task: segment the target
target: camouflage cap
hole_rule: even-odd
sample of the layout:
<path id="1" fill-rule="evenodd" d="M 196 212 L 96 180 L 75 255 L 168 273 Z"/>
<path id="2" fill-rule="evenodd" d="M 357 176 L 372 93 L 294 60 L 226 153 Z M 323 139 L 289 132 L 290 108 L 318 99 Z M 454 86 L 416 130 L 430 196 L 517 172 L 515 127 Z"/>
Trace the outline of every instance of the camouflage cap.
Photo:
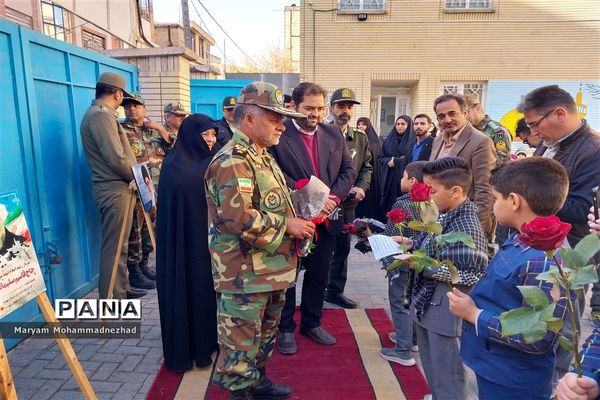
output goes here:
<path id="1" fill-rule="evenodd" d="M 281 90 L 274 85 L 269 83 L 257 81 L 247 85 L 241 90 L 240 95 L 237 100 L 237 104 L 247 104 L 254 105 L 291 118 L 307 118 L 306 115 L 299 113 L 289 109 L 283 108 L 283 96 Z"/>
<path id="2" fill-rule="evenodd" d="M 128 103 L 129 103 L 133 102 L 145 106 L 145 102 L 143 98 L 138 94 L 134 93 L 132 93 L 127 96 L 125 96 L 122 102 L 123 107 L 124 106 Z"/>
<path id="3" fill-rule="evenodd" d="M 180 115 L 189 115 L 189 111 L 188 113 L 180 102 L 176 102 L 178 103 L 169 103 L 165 105 L 164 109 L 164 113 L 170 113 Z"/>
<path id="4" fill-rule="evenodd" d="M 473 107 L 476 105 L 481 104 L 480 101 L 479 96 L 475 94 L 468 94 L 463 96 L 466 102 L 468 107 Z"/>
<path id="5" fill-rule="evenodd" d="M 332 95 L 330 100 L 331 104 L 343 102 L 347 102 L 355 104 L 362 104 L 357 101 L 354 91 L 349 88 L 340 88 L 335 91 Z"/>
<path id="6" fill-rule="evenodd" d="M 223 102 L 222 107 L 227 109 L 228 108 L 234 108 L 236 103 L 237 98 L 234 96 L 228 96 L 224 98 Z"/>
<path id="7" fill-rule="evenodd" d="M 105 72 L 100 75 L 97 81 L 97 85 L 99 83 L 112 86 L 117 88 L 123 91 L 124 96 L 131 96 L 125 89 L 126 84 L 125 80 L 121 75 L 114 72 Z"/>

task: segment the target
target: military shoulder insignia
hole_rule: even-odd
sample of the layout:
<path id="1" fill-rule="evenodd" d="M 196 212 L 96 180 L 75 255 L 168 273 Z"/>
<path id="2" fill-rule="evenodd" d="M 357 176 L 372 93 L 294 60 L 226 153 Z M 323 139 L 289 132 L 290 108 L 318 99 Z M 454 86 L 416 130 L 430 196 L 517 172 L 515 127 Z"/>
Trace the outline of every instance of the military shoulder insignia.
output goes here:
<path id="1" fill-rule="evenodd" d="M 238 183 L 238 187 L 240 192 L 243 193 L 251 193 L 253 192 L 253 188 L 252 181 L 250 178 L 239 178 L 237 179 Z"/>
<path id="2" fill-rule="evenodd" d="M 264 200 L 265 206 L 270 209 L 274 209 L 280 207 L 282 203 L 282 200 L 280 195 L 274 191 L 270 191 L 265 197 Z"/>
<path id="3" fill-rule="evenodd" d="M 505 141 L 504 140 L 500 140 L 495 143 L 496 150 L 503 151 L 507 149 L 507 145 Z"/>
<path id="4" fill-rule="evenodd" d="M 134 145 L 131 145 L 131 148 L 133 155 L 137 157 L 138 156 L 141 154 L 141 151 L 138 146 Z"/>
<path id="5" fill-rule="evenodd" d="M 248 148 L 244 146 L 238 145 L 240 144 L 235 144 L 233 148 L 232 155 L 237 155 L 246 156 L 248 152 Z"/>

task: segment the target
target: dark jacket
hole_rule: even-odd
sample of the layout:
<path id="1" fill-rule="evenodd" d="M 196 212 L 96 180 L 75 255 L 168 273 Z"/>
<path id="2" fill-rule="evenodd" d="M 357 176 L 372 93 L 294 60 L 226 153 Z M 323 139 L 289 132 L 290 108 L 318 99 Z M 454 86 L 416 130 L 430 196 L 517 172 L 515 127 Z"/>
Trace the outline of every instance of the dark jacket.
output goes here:
<path id="1" fill-rule="evenodd" d="M 319 177 L 330 189 L 332 193 L 344 200 L 356 181 L 356 175 L 351 156 L 338 127 L 333 125 L 319 124 L 316 135 L 319 159 Z M 311 175 L 315 175 L 300 135 L 291 119 L 284 121 L 285 129 L 278 144 L 269 148 L 269 150 L 279 165 L 286 179 L 288 185 L 291 189 L 295 188 L 296 181 L 305 178 L 310 179 Z M 330 224 L 337 226 L 331 228 L 329 233 L 336 234 L 341 230 L 341 217 L 340 224 Z"/>
<path id="2" fill-rule="evenodd" d="M 215 121 L 215 125 L 218 125 L 217 140 L 218 144 L 222 147 L 233 137 L 233 132 L 230 127 L 226 119 L 224 117 L 219 120 Z"/>
<path id="3" fill-rule="evenodd" d="M 571 224 L 572 228 L 568 236 L 569 243 L 573 246 L 589 233 L 587 222 L 587 216 L 592 205 L 592 188 L 600 185 L 600 135 L 590 127 L 584 119 L 583 125 L 563 141 L 558 144 L 559 148 L 553 158 L 564 166 L 567 170 L 569 178 L 569 192 L 566 200 L 562 208 L 557 214 L 560 219 Z M 534 156 L 542 156 L 548 147 L 540 146 L 534 151 Z"/>
<path id="4" fill-rule="evenodd" d="M 356 180 L 353 186 L 361 188 L 366 192 L 369 188 L 372 177 L 373 166 L 372 165 L 372 158 L 369 146 L 367 135 L 361 131 L 348 126 L 348 132 L 345 136 L 345 142 L 348 147 L 357 176 Z M 355 209 L 358 203 L 356 200 L 350 199 L 344 200 L 344 223 L 351 223 L 355 218 Z"/>

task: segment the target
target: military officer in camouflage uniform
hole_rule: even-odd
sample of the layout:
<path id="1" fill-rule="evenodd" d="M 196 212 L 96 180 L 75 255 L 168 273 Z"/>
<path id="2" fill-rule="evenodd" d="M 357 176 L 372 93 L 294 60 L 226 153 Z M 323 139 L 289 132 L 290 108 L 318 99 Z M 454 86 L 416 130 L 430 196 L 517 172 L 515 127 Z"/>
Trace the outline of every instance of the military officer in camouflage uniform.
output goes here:
<path id="1" fill-rule="evenodd" d="M 168 137 L 165 129 L 159 124 L 146 118 L 146 109 L 144 100 L 138 93 L 124 98 L 122 105 L 125 111 L 126 119 L 121 125 L 127 136 L 137 163 L 147 163 L 153 184 L 157 189 L 162 163 L 171 146 L 162 137 Z M 149 255 L 153 250 L 147 226 L 145 222 L 142 206 L 138 198 L 135 206 L 132 227 L 129 237 L 129 244 L 127 264 L 131 286 L 143 289 L 152 289 L 156 287 L 155 280 L 155 273 L 147 266 Z M 151 218 L 154 219 L 154 213 L 151 213 Z"/>
<path id="2" fill-rule="evenodd" d="M 208 168 L 205 178 L 210 227 L 209 234 L 215 290 L 218 294 L 218 337 L 220 352 L 213 380 L 218 386 L 231 390 L 231 399 L 282 399 L 291 396 L 290 386 L 272 383 L 265 374 L 265 366 L 272 353 L 281 312 L 285 302 L 285 290 L 295 281 L 297 265 L 296 240 L 312 237 L 315 227 L 312 222 L 296 218 L 285 179 L 280 169 L 266 149 L 277 143 L 284 129 L 283 117 L 305 118 L 302 114 L 283 108 L 281 92 L 272 84 L 255 82 L 243 88 L 234 111 L 235 132 L 233 137 L 215 156 Z"/>
<path id="3" fill-rule="evenodd" d="M 464 95 L 468 108 L 468 118 L 473 127 L 479 130 L 492 139 L 497 155 L 496 167 L 500 166 L 511 159 L 511 146 L 512 140 L 510 131 L 498 122 L 491 119 L 485 112 L 477 95 Z"/>
<path id="4" fill-rule="evenodd" d="M 372 158 L 369 146 L 367 135 L 363 132 L 350 126 L 349 122 L 352 118 L 354 104 L 361 104 L 356 99 L 354 92 L 348 88 L 340 88 L 333 93 L 330 101 L 331 105 L 330 109 L 334 118 L 334 122 L 340 129 L 353 161 L 353 166 L 358 177 L 350 191 L 350 197 L 344 201 L 342 205 L 344 224 L 351 223 L 355 220 L 355 210 L 358 203 L 363 200 L 370 184 L 373 169 L 372 164 Z M 358 303 L 343 294 L 347 278 L 347 258 L 350 252 L 351 238 L 349 234 L 343 232 L 336 235 L 336 243 L 330 266 L 329 280 L 325 300 L 343 307 L 352 309 L 357 307 Z"/>
<path id="5" fill-rule="evenodd" d="M 119 234 L 127 212 L 133 191 L 128 188 L 134 177 L 131 168 L 137 162 L 131 151 L 127 137 L 117 121 L 118 114 L 116 111 L 126 94 L 124 77 L 112 72 L 105 72 L 99 78 L 96 84 L 96 92 L 94 100 L 81 121 L 80 128 L 81 141 L 92 173 L 94 199 L 100 211 L 101 217 L 102 242 L 100 252 L 99 281 L 99 297 L 104 300 L 110 296 L 108 292 L 115 256 L 120 254 L 115 284 L 112 295 L 114 299 L 135 298 L 145 295 L 147 291 L 130 288 L 126 263 L 128 244 L 125 240 L 118 249 Z M 127 232 L 131 226 L 131 217 L 125 221 Z"/>
<path id="6" fill-rule="evenodd" d="M 163 126 L 166 130 L 171 141 L 166 141 L 172 145 L 173 145 L 177 138 L 178 131 L 180 126 L 183 121 L 189 114 L 185 109 L 181 103 L 167 103 L 164 108 L 164 118 L 165 122 Z"/>

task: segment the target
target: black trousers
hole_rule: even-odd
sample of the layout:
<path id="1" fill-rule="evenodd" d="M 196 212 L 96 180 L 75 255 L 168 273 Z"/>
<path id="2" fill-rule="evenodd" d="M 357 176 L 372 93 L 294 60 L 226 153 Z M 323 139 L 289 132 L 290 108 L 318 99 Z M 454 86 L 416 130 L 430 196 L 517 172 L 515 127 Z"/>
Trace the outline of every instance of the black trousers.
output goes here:
<path id="1" fill-rule="evenodd" d="M 302 293 L 300 309 L 301 311 L 301 318 L 300 322 L 301 326 L 307 329 L 311 329 L 321 325 L 320 321 L 322 314 L 326 287 L 328 281 L 330 262 L 335 243 L 335 239 L 321 224 L 317 228 L 318 239 L 316 242 L 316 247 L 313 252 L 303 260 L 303 265 L 305 272 L 302 288 Z M 294 319 L 294 315 L 296 304 L 296 286 L 288 289 L 286 293 L 286 301 L 281 316 L 281 320 L 279 326 L 280 332 L 294 332 L 296 327 L 296 323 Z"/>
<path id="2" fill-rule="evenodd" d="M 351 235 L 346 233 L 340 233 L 335 236 L 335 248 L 332 256 L 327 291 L 332 294 L 342 294 L 344 291 L 347 278 L 347 270 L 348 266 L 347 259 L 351 249 Z M 355 202 L 352 202 L 343 209 L 343 220 L 344 224 L 353 222 L 355 218 Z"/>

